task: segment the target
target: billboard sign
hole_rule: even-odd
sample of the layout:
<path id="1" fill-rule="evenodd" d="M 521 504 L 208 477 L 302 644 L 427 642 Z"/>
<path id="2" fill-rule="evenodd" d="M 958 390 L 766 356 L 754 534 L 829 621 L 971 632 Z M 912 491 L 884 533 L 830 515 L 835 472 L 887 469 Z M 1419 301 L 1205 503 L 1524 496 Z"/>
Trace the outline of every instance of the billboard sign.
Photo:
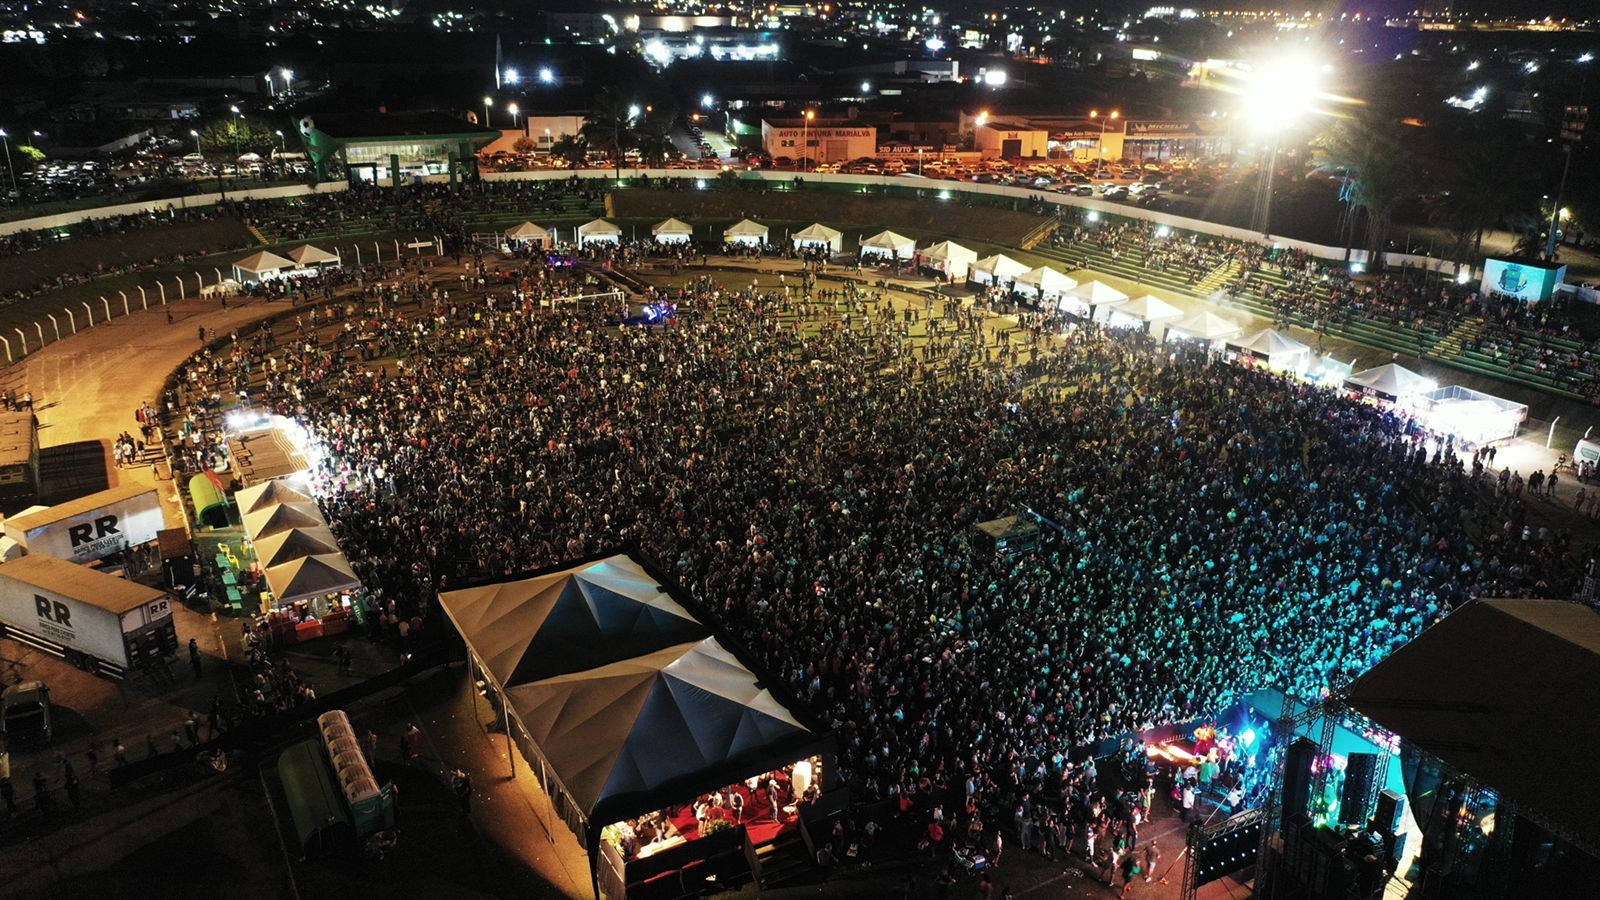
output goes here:
<path id="1" fill-rule="evenodd" d="M 1565 265 L 1553 265 L 1535 262 L 1491 258 L 1486 260 L 1480 292 L 1484 294 L 1497 294 L 1527 301 L 1549 300 L 1563 282 L 1566 269 Z"/>

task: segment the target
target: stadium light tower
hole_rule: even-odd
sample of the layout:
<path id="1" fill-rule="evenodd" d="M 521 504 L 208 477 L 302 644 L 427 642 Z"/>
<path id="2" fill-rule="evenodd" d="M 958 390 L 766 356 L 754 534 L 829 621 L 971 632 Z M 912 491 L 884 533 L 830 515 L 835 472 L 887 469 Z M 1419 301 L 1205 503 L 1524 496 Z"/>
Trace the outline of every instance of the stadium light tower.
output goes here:
<path id="1" fill-rule="evenodd" d="M 485 128 L 491 127 L 490 120 L 490 110 L 492 106 L 493 100 L 490 96 L 483 97 L 484 115 L 483 124 Z"/>
<path id="2" fill-rule="evenodd" d="M 1271 149 L 1266 169 L 1259 183 L 1252 219 L 1252 230 L 1270 235 L 1272 189 L 1278 155 L 1284 133 L 1317 109 L 1318 101 L 1323 98 L 1324 77 L 1329 68 L 1306 55 L 1290 55 L 1270 59 L 1252 67 L 1246 75 L 1240 97 L 1240 112 L 1254 130 L 1271 138 Z"/>

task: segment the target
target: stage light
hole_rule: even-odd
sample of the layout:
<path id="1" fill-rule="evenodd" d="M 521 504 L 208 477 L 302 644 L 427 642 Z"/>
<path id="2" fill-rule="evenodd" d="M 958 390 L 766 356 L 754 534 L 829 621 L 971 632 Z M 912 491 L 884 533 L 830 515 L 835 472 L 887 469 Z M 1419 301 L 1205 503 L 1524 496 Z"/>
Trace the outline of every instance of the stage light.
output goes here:
<path id="1" fill-rule="evenodd" d="M 1321 92 L 1325 68 L 1305 56 L 1291 56 L 1267 61 L 1252 68 L 1246 77 L 1242 100 L 1244 113 L 1259 129 L 1276 129 L 1287 127 L 1312 111 Z"/>

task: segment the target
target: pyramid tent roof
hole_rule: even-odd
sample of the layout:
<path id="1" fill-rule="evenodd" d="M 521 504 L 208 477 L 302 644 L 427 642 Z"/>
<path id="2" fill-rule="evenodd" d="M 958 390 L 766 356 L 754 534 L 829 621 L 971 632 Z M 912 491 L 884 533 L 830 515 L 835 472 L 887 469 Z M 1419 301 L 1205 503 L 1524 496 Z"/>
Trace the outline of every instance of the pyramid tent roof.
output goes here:
<path id="1" fill-rule="evenodd" d="M 1227 337 L 1236 334 L 1240 331 L 1240 327 L 1236 322 L 1206 310 L 1194 312 L 1188 317 L 1168 326 L 1168 333 L 1178 332 L 1184 335 L 1205 340 L 1213 340 Z"/>
<path id="2" fill-rule="evenodd" d="M 1435 390 L 1439 387 L 1434 380 L 1394 363 L 1390 363 L 1348 376 L 1345 381 L 1346 387 L 1392 399 L 1413 396 Z"/>
<path id="3" fill-rule="evenodd" d="M 360 587 L 360 581 L 342 555 L 335 553 L 302 557 L 264 570 L 268 584 L 280 605 L 295 600 Z"/>
<path id="4" fill-rule="evenodd" d="M 882 250 L 905 255 L 915 249 L 915 240 L 889 230 L 885 230 L 877 234 L 860 240 L 860 246 L 864 248 Z"/>
<path id="5" fill-rule="evenodd" d="M 1012 280 L 1029 271 L 1029 266 L 1003 254 L 997 254 L 975 261 L 969 269 L 987 272 L 995 279 Z"/>
<path id="6" fill-rule="evenodd" d="M 1120 307 L 1115 311 L 1147 322 L 1183 316 L 1181 309 L 1153 295 L 1148 294 L 1130 301 Z"/>
<path id="7" fill-rule="evenodd" d="M 1228 341 L 1228 346 L 1250 351 L 1269 357 L 1303 353 L 1308 354 L 1312 351 L 1309 346 L 1285 335 L 1274 329 L 1267 329 L 1253 335 Z"/>
<path id="8" fill-rule="evenodd" d="M 253 545 L 257 558 L 263 567 L 268 568 L 290 562 L 303 557 L 336 554 L 340 553 L 337 542 L 329 528 L 315 526 L 288 530 L 256 540 Z"/>
<path id="9" fill-rule="evenodd" d="M 290 485 L 287 480 L 279 478 L 270 480 L 241 489 L 235 495 L 235 500 L 242 514 L 248 514 L 267 507 L 282 504 L 312 504 L 314 498 Z"/>
<path id="10" fill-rule="evenodd" d="M 263 250 L 248 256 L 235 262 L 233 267 L 242 271 L 258 274 L 265 272 L 271 272 L 295 267 L 295 262 L 268 251 Z"/>
<path id="11" fill-rule="evenodd" d="M 315 506 L 301 503 L 280 503 L 245 514 L 244 527 L 247 535 L 253 541 L 296 528 L 325 527 L 326 523 Z"/>
<path id="12" fill-rule="evenodd" d="M 977 259 L 976 252 L 958 244 L 947 240 L 933 244 L 918 253 L 924 259 L 971 263 Z"/>
<path id="13" fill-rule="evenodd" d="M 527 221 L 506 230 L 505 234 L 507 238 L 514 240 L 549 240 L 550 234 L 548 230 L 529 221 Z"/>
<path id="14" fill-rule="evenodd" d="M 724 230 L 724 236 L 766 236 L 770 230 L 768 226 L 746 218 L 730 226 Z"/>
<path id="15" fill-rule="evenodd" d="M 667 235 L 692 235 L 694 230 L 692 225 L 674 217 L 658 223 L 652 227 L 652 234 L 656 236 Z"/>
<path id="16" fill-rule="evenodd" d="M 1127 294 L 1098 281 L 1091 281 L 1079 284 L 1067 293 L 1082 300 L 1090 306 L 1094 306 L 1112 303 L 1118 303 L 1129 299 Z"/>
<path id="17" fill-rule="evenodd" d="M 302 267 L 326 263 L 335 263 L 340 262 L 340 257 L 309 244 L 305 244 L 287 251 L 286 257 Z"/>
<path id="18" fill-rule="evenodd" d="M 791 236 L 795 240 L 816 242 L 833 243 L 842 237 L 842 232 L 820 223 L 814 223 L 796 232 Z"/>
<path id="19" fill-rule="evenodd" d="M 567 795 L 591 823 L 607 823 L 653 807 L 663 790 L 706 790 L 762 769 L 786 746 L 797 752 L 817 737 L 762 686 L 758 678 L 715 638 L 705 638 L 591 669 L 509 687 L 506 692 L 510 704 Z"/>
<path id="20" fill-rule="evenodd" d="M 602 218 L 598 218 L 578 227 L 577 231 L 581 235 L 620 235 L 622 230 L 619 226 Z"/>
<path id="21" fill-rule="evenodd" d="M 470 587 L 440 594 L 440 603 L 496 682 L 506 686 L 584 670 L 707 636 L 711 632 L 635 561 L 622 554 L 517 580 Z"/>
<path id="22" fill-rule="evenodd" d="M 1031 287 L 1040 293 L 1048 293 L 1057 294 L 1070 292 L 1079 283 L 1050 266 L 1040 266 L 1029 270 L 1015 278 L 1015 284 Z"/>

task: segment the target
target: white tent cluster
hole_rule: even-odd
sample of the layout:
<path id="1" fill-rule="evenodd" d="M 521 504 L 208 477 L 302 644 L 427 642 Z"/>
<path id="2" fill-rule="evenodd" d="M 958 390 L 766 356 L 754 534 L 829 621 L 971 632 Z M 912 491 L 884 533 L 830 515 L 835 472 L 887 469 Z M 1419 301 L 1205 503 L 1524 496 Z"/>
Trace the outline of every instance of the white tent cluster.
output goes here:
<path id="1" fill-rule="evenodd" d="M 294 248 L 281 255 L 264 250 L 248 255 L 232 264 L 233 280 L 243 284 L 253 284 L 278 278 L 313 274 L 321 269 L 339 266 L 342 261 L 340 256 L 309 244 L 305 244 Z"/>
<path id="2" fill-rule="evenodd" d="M 511 580 L 441 593 L 440 605 L 459 631 L 482 672 L 528 740 L 518 742 L 575 833 L 594 853 L 600 828 L 817 753 L 823 737 L 795 717 L 721 638 L 638 560 L 620 553 Z"/>
<path id="3" fill-rule="evenodd" d="M 240 490 L 235 498 L 244 521 L 245 531 L 254 548 L 268 586 L 280 605 L 307 598 L 358 588 L 360 583 L 340 549 L 312 497 L 296 484 L 299 476 L 293 475 L 263 482 Z"/>

